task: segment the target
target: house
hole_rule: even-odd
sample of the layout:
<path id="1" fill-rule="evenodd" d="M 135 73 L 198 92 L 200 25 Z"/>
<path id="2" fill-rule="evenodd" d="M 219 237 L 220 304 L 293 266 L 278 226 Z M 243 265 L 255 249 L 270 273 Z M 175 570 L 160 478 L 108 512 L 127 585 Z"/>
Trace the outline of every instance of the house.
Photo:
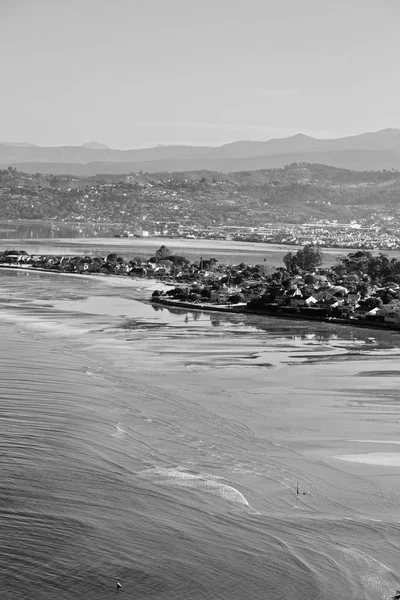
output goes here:
<path id="1" fill-rule="evenodd" d="M 361 298 L 361 295 L 357 292 L 349 292 L 347 296 L 347 300 L 349 304 L 353 306 L 353 307 L 357 305 Z"/>
<path id="2" fill-rule="evenodd" d="M 243 297 L 245 302 L 248 302 L 260 296 L 260 292 L 249 287 L 247 288 L 242 288 L 241 292 L 240 292 Z"/>
<path id="3" fill-rule="evenodd" d="M 305 299 L 305 305 L 309 307 L 315 306 L 318 302 L 318 300 L 312 295 Z"/>
<path id="4" fill-rule="evenodd" d="M 397 300 L 391 300 L 389 303 L 382 305 L 380 309 L 380 313 L 384 316 L 389 315 L 400 315 L 400 302 Z"/>
<path id="5" fill-rule="evenodd" d="M 305 306 L 306 302 L 300 289 L 296 287 L 296 289 L 290 298 L 290 306 L 295 307 L 301 306 Z"/>
<path id="6" fill-rule="evenodd" d="M 364 306 L 357 305 L 354 309 L 353 313 L 354 317 L 359 318 L 365 318 L 366 314 L 367 315 L 371 309 L 367 308 Z"/>
<path id="7" fill-rule="evenodd" d="M 400 314 L 396 313 L 391 313 L 384 315 L 384 322 L 400 326 Z"/>
<path id="8" fill-rule="evenodd" d="M 229 298 L 233 295 L 240 294 L 241 292 L 241 288 L 235 287 L 229 287 L 224 284 L 221 289 L 217 290 L 212 290 L 211 293 L 210 299 L 212 303 L 223 304 L 227 304 Z"/>
<path id="9" fill-rule="evenodd" d="M 380 309 L 380 314 L 383 318 L 384 322 L 393 324 L 400 325 L 400 302 L 397 300 L 391 300 L 388 304 L 384 304 Z"/>

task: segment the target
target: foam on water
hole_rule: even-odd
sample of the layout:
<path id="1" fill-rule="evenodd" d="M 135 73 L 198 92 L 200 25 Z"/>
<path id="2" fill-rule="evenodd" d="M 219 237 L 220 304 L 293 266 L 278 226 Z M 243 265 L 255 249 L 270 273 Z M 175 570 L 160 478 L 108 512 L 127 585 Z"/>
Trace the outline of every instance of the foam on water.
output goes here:
<path id="1" fill-rule="evenodd" d="M 366 588 L 378 592 L 382 600 L 388 600 L 392 597 L 398 583 L 390 569 L 385 565 L 372 557 L 358 549 L 349 547 L 342 550 L 346 557 L 346 561 L 362 571 L 361 580 Z"/>
<path id="2" fill-rule="evenodd" d="M 115 427 L 115 431 L 113 435 L 113 437 L 119 438 L 123 437 L 126 432 L 124 429 L 117 425 Z"/>
<path id="3" fill-rule="evenodd" d="M 227 501 L 246 506 L 250 506 L 245 497 L 235 488 L 219 481 L 221 478 L 208 474 L 195 474 L 175 468 L 154 467 L 146 470 L 141 473 L 142 476 L 151 478 L 154 483 L 161 485 L 168 485 L 195 489 L 218 496 Z"/>

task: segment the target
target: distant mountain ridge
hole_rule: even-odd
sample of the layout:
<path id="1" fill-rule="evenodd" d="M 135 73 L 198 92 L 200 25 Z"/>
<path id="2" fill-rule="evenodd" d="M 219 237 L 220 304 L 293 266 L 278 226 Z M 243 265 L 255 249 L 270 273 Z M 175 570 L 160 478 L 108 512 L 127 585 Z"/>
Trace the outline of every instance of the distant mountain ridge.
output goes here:
<path id="1" fill-rule="evenodd" d="M 26 172 L 81 175 L 86 176 L 104 173 L 121 174 L 143 170 L 149 172 L 210 170 L 224 172 L 278 168 L 294 162 L 316 163 L 354 170 L 367 170 L 400 169 L 400 129 L 385 129 L 380 131 L 334 139 L 318 139 L 302 134 L 265 141 L 239 141 L 216 147 L 175 145 L 129 150 L 117 150 L 96 142 L 91 142 L 78 146 L 43 147 L 19 143 L 0 143 L 0 168 L 14 166 Z"/>

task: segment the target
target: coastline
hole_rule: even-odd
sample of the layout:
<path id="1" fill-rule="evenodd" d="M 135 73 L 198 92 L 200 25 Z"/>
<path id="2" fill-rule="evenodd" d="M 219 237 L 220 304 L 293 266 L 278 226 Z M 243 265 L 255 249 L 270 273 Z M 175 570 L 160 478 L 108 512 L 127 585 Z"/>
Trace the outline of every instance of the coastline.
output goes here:
<path id="1" fill-rule="evenodd" d="M 287 313 L 265 309 L 251 309 L 246 304 L 230 305 L 219 305 L 208 303 L 194 303 L 164 298 L 146 298 L 150 303 L 194 311 L 227 313 L 228 314 L 243 314 L 272 317 L 279 319 L 286 319 L 316 322 L 323 322 L 329 324 L 351 327 L 376 329 L 394 332 L 400 332 L 400 326 L 388 322 L 366 321 L 359 319 L 343 319 L 335 317 L 326 317 L 318 315 L 306 315 L 295 311 Z M 37 272 L 58 275 L 67 277 L 84 278 L 90 280 L 98 280 L 109 284 L 124 285 L 136 288 L 140 287 L 148 292 L 152 292 L 156 290 L 168 290 L 172 284 L 160 281 L 137 277 L 99 273 L 68 273 L 54 269 L 37 268 L 29 266 L 19 266 L 0 264 L 0 270 L 11 270 L 21 272 Z"/>
<path id="2" fill-rule="evenodd" d="M 65 272 L 60 270 L 52 269 L 37 268 L 29 266 L 17 266 L 0 264 L 0 270 L 11 270 L 19 272 L 35 272 L 66 277 L 82 278 L 90 280 L 98 280 L 107 284 L 113 284 L 127 286 L 144 288 L 150 292 L 154 291 L 157 289 L 169 289 L 170 285 L 160 281 L 138 277 L 99 273 L 73 273 Z"/>
<path id="3" fill-rule="evenodd" d="M 225 305 L 216 305 L 204 303 L 198 304 L 176 300 L 171 300 L 163 298 L 152 298 L 151 303 L 159 304 L 176 308 L 195 310 L 206 312 L 221 312 L 233 314 L 243 314 L 272 317 L 279 319 L 285 319 L 327 323 L 327 324 L 384 330 L 400 333 L 400 326 L 393 324 L 383 322 L 342 319 L 335 317 L 308 316 L 298 312 L 284 313 L 285 312 L 251 309 L 245 305 L 235 305 L 231 306 Z"/>

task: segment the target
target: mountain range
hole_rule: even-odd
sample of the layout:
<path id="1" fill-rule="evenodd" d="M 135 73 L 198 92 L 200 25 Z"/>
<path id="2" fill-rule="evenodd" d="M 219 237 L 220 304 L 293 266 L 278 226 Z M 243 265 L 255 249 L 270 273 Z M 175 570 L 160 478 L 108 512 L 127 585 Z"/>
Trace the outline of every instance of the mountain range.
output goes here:
<path id="1" fill-rule="evenodd" d="M 122 174 L 141 171 L 153 173 L 158 172 L 189 171 L 207 170 L 225 172 L 249 171 L 262 169 L 277 168 L 296 162 L 316 163 L 359 171 L 367 170 L 400 169 L 400 129 L 385 129 L 380 131 L 333 139 L 318 139 L 302 134 L 284 138 L 265 141 L 239 141 L 222 145 L 218 147 L 173 145 L 131 150 L 117 150 L 96 142 L 91 142 L 78 146 L 43 147 L 32 144 L 6 142 L 0 143 L 0 168 L 15 167 L 19 170 L 30 173 L 61 174 L 88 176 L 99 174 Z"/>

